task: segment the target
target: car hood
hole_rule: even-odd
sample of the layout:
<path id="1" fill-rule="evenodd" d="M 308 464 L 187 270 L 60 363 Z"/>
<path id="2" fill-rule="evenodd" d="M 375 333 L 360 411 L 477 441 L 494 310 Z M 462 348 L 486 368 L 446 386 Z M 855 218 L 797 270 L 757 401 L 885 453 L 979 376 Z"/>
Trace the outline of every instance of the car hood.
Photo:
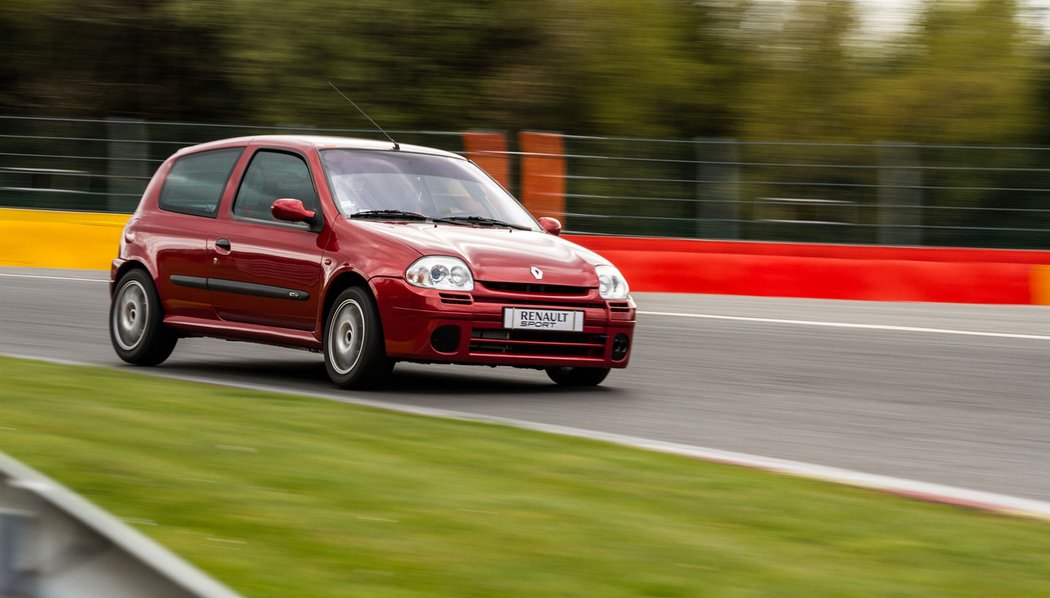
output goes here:
<path id="1" fill-rule="evenodd" d="M 461 258 L 469 265 L 476 280 L 494 282 L 535 283 L 559 285 L 597 287 L 598 283 L 593 266 L 609 262 L 595 253 L 567 240 L 543 232 L 427 223 L 402 223 L 360 222 L 365 226 L 380 234 L 393 238 L 415 249 L 423 255 L 447 255 Z M 531 271 L 535 266 L 543 278 L 537 279 Z"/>

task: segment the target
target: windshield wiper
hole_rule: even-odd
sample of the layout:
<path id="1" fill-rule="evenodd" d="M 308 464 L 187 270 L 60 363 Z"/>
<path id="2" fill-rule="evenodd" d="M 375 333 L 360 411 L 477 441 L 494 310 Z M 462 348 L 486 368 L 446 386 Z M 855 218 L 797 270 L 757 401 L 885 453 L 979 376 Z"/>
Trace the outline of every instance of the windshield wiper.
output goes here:
<path id="1" fill-rule="evenodd" d="M 349 218 L 359 218 L 389 220 L 410 220 L 429 221 L 430 219 L 425 215 L 413 212 L 398 210 L 366 210 L 351 214 Z"/>
<path id="2" fill-rule="evenodd" d="M 499 219 L 477 216 L 452 216 L 440 218 L 432 218 L 422 214 L 408 211 L 383 209 L 385 210 L 366 210 L 351 214 L 350 218 L 374 219 L 383 220 L 406 220 L 465 225 L 504 227 L 520 230 L 533 230 L 528 227 L 505 222 Z"/>
<path id="3" fill-rule="evenodd" d="M 434 220 L 437 222 L 446 222 L 469 225 L 506 227 L 518 230 L 532 230 L 528 227 L 509 223 L 498 219 L 476 216 L 451 216 Z"/>

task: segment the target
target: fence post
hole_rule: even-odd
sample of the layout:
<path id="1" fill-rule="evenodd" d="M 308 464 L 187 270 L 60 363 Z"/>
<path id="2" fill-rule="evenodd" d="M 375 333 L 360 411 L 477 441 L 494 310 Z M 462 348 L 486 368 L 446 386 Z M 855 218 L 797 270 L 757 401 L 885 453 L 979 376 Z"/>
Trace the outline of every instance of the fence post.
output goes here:
<path id="1" fill-rule="evenodd" d="M 0 509 L 0 596 L 36 596 L 34 572 L 31 567 L 33 544 L 31 536 L 32 516 L 27 512 Z"/>
<path id="2" fill-rule="evenodd" d="M 147 177 L 151 174 L 146 130 L 145 120 L 107 117 L 108 158 L 109 190 L 106 206 L 107 212 L 133 212 L 140 198 L 136 195 L 141 193 L 145 185 L 143 178 L 123 178 L 127 177 Z"/>
<path id="3" fill-rule="evenodd" d="M 695 192 L 696 204 L 696 236 L 701 238 L 716 239 L 739 239 L 739 185 L 738 144 L 734 139 L 695 138 L 697 160 Z"/>
<path id="4" fill-rule="evenodd" d="M 922 245 L 922 177 L 920 167 L 921 161 L 918 146 L 911 144 L 881 142 L 877 144 L 878 160 L 878 243 L 885 245 Z"/>

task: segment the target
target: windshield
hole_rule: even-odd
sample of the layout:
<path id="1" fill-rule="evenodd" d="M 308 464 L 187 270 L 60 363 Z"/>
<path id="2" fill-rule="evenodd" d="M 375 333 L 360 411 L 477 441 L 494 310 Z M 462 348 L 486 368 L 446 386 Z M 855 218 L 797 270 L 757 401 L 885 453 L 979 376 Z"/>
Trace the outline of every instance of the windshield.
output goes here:
<path id="1" fill-rule="evenodd" d="M 335 201 L 344 216 L 352 217 L 356 214 L 381 212 L 391 220 L 399 220 L 397 212 L 405 212 L 439 220 L 451 219 L 466 224 L 498 221 L 520 228 L 538 230 L 536 222 L 519 203 L 474 164 L 456 158 L 404 152 L 340 149 L 322 150 L 322 159 Z"/>

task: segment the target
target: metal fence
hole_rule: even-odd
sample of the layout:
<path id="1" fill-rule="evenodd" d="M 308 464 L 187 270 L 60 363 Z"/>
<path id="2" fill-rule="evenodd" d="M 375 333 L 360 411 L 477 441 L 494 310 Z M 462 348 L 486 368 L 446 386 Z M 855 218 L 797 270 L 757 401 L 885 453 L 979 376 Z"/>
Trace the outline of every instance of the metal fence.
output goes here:
<path id="1" fill-rule="evenodd" d="M 133 211 L 154 171 L 169 156 L 180 148 L 217 139 L 260 134 L 295 133 L 374 137 L 375 129 L 321 129 L 302 125 L 252 126 L 117 119 L 71 119 L 0 116 L 0 206 L 129 213 Z M 461 134 L 455 132 L 395 131 L 401 141 L 461 151 Z"/>
<path id="2" fill-rule="evenodd" d="M 568 218 L 576 229 L 615 234 L 659 234 L 665 236 L 780 241 L 1026 248 L 1050 248 L 1050 168 L 1043 162 L 1050 157 L 1050 148 L 895 144 L 830 144 L 795 142 L 746 142 L 722 139 L 679 141 L 622 138 L 566 137 Z"/>
<path id="3" fill-rule="evenodd" d="M 571 232 L 741 240 L 1027 248 L 1050 248 L 1050 168 L 1043 163 L 1050 155 L 1047 147 L 919 145 L 905 143 L 839 144 L 796 142 L 748 142 L 723 139 L 672 140 L 604 137 L 565 136 L 565 222 Z M 0 117 L 0 206 L 131 212 L 156 165 L 181 146 L 230 136 L 282 132 L 377 136 L 371 129 L 325 129 L 292 125 L 273 127 L 119 120 Z M 461 132 L 394 131 L 399 141 L 463 152 Z M 510 158 L 520 158 L 511 138 Z"/>

